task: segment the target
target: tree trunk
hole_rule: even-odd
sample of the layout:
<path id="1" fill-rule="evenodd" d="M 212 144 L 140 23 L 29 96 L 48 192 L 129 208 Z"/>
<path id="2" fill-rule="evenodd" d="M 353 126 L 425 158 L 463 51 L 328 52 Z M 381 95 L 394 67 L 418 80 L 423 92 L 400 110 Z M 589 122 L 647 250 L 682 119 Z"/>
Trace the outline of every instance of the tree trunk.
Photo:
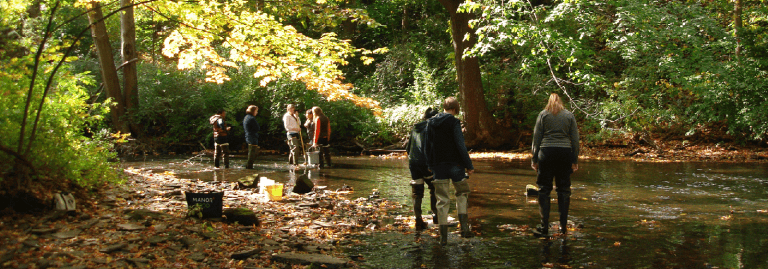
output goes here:
<path id="1" fill-rule="evenodd" d="M 410 17 L 408 6 L 404 4 L 403 8 L 401 24 L 401 28 L 402 36 L 407 36 L 408 30 L 410 27 L 410 20 L 409 15 Z"/>
<path id="2" fill-rule="evenodd" d="M 733 17 L 734 21 L 734 33 L 736 40 L 736 45 L 735 54 L 738 60 L 740 58 L 741 50 L 741 30 L 743 26 L 742 15 L 742 6 L 743 8 L 742 0 L 734 0 L 734 13 Z"/>
<path id="3" fill-rule="evenodd" d="M 122 47 L 121 54 L 123 62 L 123 92 L 125 103 L 125 113 L 129 113 L 138 109 L 138 87 L 137 66 L 138 56 L 135 47 L 135 38 L 136 40 L 134 13 L 132 0 L 121 0 L 121 5 L 128 8 L 124 9 L 121 19 L 121 33 Z M 137 138 L 139 129 L 135 124 L 130 123 L 130 129 L 133 135 Z"/>
<path id="4" fill-rule="evenodd" d="M 346 18 L 341 24 L 341 29 L 340 38 L 345 39 L 352 39 L 357 29 L 357 24 L 354 20 L 353 18 Z M 340 6 L 343 8 L 353 8 L 357 5 L 356 0 L 351 0 Z"/>
<path id="5" fill-rule="evenodd" d="M 465 139 L 468 147 L 499 147 L 511 138 L 511 132 L 499 132 L 501 128 L 496 122 L 485 103 L 479 60 L 475 57 L 467 58 L 463 57 L 464 50 L 472 47 L 476 43 L 476 39 L 468 23 L 475 15 L 471 13 L 458 13 L 457 8 L 464 0 L 438 0 L 447 9 L 450 15 L 452 36 L 454 48 L 455 62 L 457 73 L 457 80 L 459 87 L 459 100 L 464 111 L 464 119 L 466 126 Z M 468 33 L 473 34 L 469 40 L 464 40 L 464 36 Z"/>
<path id="6" fill-rule="evenodd" d="M 109 97 L 113 98 L 116 104 L 111 110 L 111 116 L 114 128 L 119 131 L 125 133 L 129 132 L 127 125 L 121 120 L 125 112 L 125 101 L 121 93 L 118 77 L 112 53 L 112 50 L 103 20 L 102 10 L 99 2 L 92 2 L 91 7 L 92 11 L 88 13 L 89 22 L 94 25 L 90 28 L 94 39 L 94 43 L 100 64 L 103 83 Z"/>

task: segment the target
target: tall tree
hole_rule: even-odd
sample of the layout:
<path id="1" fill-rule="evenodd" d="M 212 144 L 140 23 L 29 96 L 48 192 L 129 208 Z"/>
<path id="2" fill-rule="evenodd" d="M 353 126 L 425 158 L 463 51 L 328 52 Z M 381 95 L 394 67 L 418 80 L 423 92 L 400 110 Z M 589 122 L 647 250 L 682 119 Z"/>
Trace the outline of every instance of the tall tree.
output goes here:
<path id="1" fill-rule="evenodd" d="M 118 74 L 114 62 L 114 58 L 112 54 L 112 49 L 109 38 L 103 18 L 103 14 L 101 5 L 98 1 L 90 2 L 90 11 L 88 15 L 89 20 L 92 25 L 91 30 L 101 70 L 102 81 L 107 93 L 108 97 L 113 98 L 116 104 L 110 112 L 113 124 L 116 130 L 125 133 L 129 133 L 128 125 L 124 121 L 123 117 L 125 113 L 125 103 L 120 87 Z"/>
<path id="2" fill-rule="evenodd" d="M 138 55 L 135 44 L 136 40 L 136 30 L 134 16 L 133 0 L 121 0 L 121 4 L 123 11 L 121 18 L 121 54 L 123 63 L 121 66 L 123 69 L 123 95 L 125 106 L 125 112 L 128 113 L 133 110 L 138 109 L 138 82 L 137 67 Z M 133 135 L 139 135 L 139 130 L 132 122 L 129 127 Z"/>
<path id="3" fill-rule="evenodd" d="M 467 131 L 465 135 L 467 146 L 472 147 L 497 147 L 501 145 L 511 137 L 511 132 L 499 133 L 499 127 L 486 105 L 482 82 L 480 65 L 478 57 L 464 57 L 464 52 L 475 45 L 477 40 L 468 22 L 476 17 L 473 13 L 458 12 L 458 8 L 465 0 L 438 0 L 450 14 L 451 28 L 454 50 L 454 54 L 461 105 L 464 110 L 464 117 Z"/>
<path id="4" fill-rule="evenodd" d="M 741 55 L 741 33 L 743 25 L 742 16 L 742 11 L 743 7 L 742 0 L 734 0 L 734 12 L 733 16 L 734 22 L 734 34 L 736 39 L 736 43 L 735 54 L 738 60 Z"/>

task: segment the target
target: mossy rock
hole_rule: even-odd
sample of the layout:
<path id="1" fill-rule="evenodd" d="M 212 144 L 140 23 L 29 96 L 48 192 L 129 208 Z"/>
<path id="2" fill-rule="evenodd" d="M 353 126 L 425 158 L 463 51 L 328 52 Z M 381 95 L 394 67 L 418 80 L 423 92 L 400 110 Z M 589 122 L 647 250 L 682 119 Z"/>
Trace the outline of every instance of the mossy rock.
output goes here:
<path id="1" fill-rule="evenodd" d="M 254 225 L 259 226 L 259 221 L 255 213 L 251 209 L 239 207 L 239 208 L 226 209 L 223 213 L 226 218 L 226 221 L 232 223 L 236 222 L 242 225 L 249 226 Z"/>

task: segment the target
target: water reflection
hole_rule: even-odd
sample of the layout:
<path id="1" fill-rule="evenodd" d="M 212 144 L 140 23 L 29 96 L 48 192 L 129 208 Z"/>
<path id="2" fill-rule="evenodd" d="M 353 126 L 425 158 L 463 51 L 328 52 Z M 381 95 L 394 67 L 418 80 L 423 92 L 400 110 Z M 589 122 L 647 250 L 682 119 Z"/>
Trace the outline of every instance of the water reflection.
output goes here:
<path id="1" fill-rule="evenodd" d="M 654 163 L 608 162 L 584 162 L 573 178 L 571 206 L 571 219 L 577 228 L 565 239 L 541 240 L 531 236 L 527 229 L 538 222 L 538 204 L 524 195 L 525 185 L 535 183 L 535 173 L 530 169 L 528 161 L 503 162 L 491 161 L 476 161 L 477 172 L 472 176 L 469 214 L 472 225 L 478 236 L 468 240 L 451 233 L 448 246 L 440 248 L 436 238 L 438 229 L 432 228 L 421 233 L 376 233 L 354 236 L 364 244 L 341 246 L 342 251 L 362 257 L 360 265 L 365 268 L 537 268 L 550 265 L 562 268 L 768 268 L 768 212 L 768 164 Z M 170 171 L 181 177 L 204 180 L 231 181 L 256 173 L 293 187 L 301 180 L 307 180 L 315 185 L 335 189 L 348 185 L 355 189 L 350 198 L 367 197 L 376 189 L 381 196 L 404 204 L 402 211 L 390 213 L 409 216 L 411 204 L 407 161 L 400 159 L 382 159 L 362 157 L 337 157 L 333 169 L 292 169 L 284 164 L 284 156 L 262 156 L 254 170 L 241 169 L 245 160 L 233 159 L 231 169 L 212 170 L 203 158 L 184 163 L 180 157 L 128 163 L 124 165 L 149 169 L 157 172 Z M 505 225 L 517 228 L 509 230 L 498 228 Z M 427 202 L 422 210 L 428 213 Z M 557 213 L 553 202 L 553 215 Z"/>

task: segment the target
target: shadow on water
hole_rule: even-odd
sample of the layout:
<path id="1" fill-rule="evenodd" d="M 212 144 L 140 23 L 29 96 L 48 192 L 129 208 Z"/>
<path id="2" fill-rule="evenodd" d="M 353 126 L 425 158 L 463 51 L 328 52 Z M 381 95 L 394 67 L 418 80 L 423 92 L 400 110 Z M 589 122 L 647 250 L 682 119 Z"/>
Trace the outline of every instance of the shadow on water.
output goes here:
<path id="1" fill-rule="evenodd" d="M 340 247 L 352 257 L 363 257 L 358 263 L 363 268 L 716 268 L 768 268 L 768 203 L 768 164 L 660 163 L 644 163 L 605 161 L 584 162 L 573 178 L 570 219 L 578 227 L 565 238 L 559 237 L 543 240 L 531 236 L 527 227 L 537 224 L 539 217 L 537 202 L 524 195 L 525 185 L 535 183 L 535 176 L 528 161 L 499 162 L 495 161 L 475 161 L 477 172 L 471 177 L 470 220 L 478 236 L 465 240 L 451 233 L 448 246 L 442 247 L 437 243 L 435 226 L 421 233 L 376 232 L 353 236 L 359 243 Z M 383 197 L 405 204 L 399 212 L 389 212 L 393 215 L 411 216 L 409 174 L 406 160 L 359 157 L 335 157 L 333 169 L 289 169 L 284 156 L 261 156 L 254 170 L 243 169 L 244 158 L 232 158 L 232 168 L 213 170 L 210 158 L 159 157 L 154 159 L 126 162 L 125 166 L 148 169 L 157 173 L 172 172 L 180 177 L 208 181 L 232 181 L 256 173 L 282 183 L 294 182 L 298 179 L 309 179 L 316 185 L 334 189 L 347 185 L 355 189 L 350 198 L 367 197 L 377 188 Z M 557 204 L 554 200 L 550 220 L 557 219 Z M 429 212 L 428 205 L 424 203 L 423 213 Z"/>

